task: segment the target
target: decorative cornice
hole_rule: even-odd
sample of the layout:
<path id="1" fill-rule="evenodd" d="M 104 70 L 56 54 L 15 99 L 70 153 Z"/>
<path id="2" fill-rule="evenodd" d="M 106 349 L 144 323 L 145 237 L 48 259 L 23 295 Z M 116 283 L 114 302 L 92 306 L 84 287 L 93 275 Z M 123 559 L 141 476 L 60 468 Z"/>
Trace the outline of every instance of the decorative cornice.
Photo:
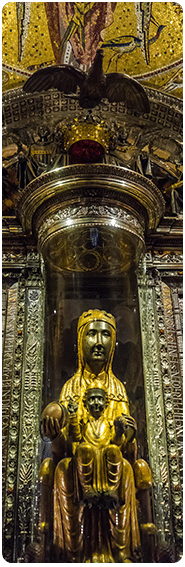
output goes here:
<path id="1" fill-rule="evenodd" d="M 161 192 L 153 183 L 139 174 L 125 168 L 104 164 L 85 164 L 79 165 L 68 166 L 54 170 L 42 175 L 28 185 L 20 194 L 18 202 L 18 210 L 24 231 L 32 231 L 33 216 L 38 208 L 47 202 L 49 207 L 49 202 L 56 194 L 61 195 L 62 202 L 66 191 L 70 200 L 74 198 L 73 193 L 78 188 L 78 195 L 82 197 L 84 190 L 88 190 L 88 194 L 93 196 L 93 191 L 97 198 L 100 190 L 103 190 L 103 197 L 107 200 L 110 190 L 114 190 L 117 194 L 117 201 L 119 204 L 119 195 L 123 196 L 124 194 L 134 199 L 136 203 L 136 211 L 137 209 L 137 203 L 143 206 L 148 216 L 148 230 L 156 229 L 156 228 L 161 217 L 165 209 L 165 203 Z"/>
<path id="2" fill-rule="evenodd" d="M 122 228 L 122 225 L 127 223 L 131 227 L 132 231 L 136 230 L 139 236 L 144 239 L 144 223 L 142 220 L 140 221 L 133 215 L 120 208 L 108 206 L 98 205 L 85 205 L 87 206 L 68 207 L 55 213 L 44 221 L 41 225 L 38 233 L 39 239 L 43 237 L 41 236 L 50 229 L 53 225 L 58 223 L 62 228 L 71 228 L 75 225 L 77 225 L 78 220 L 81 221 L 85 218 L 87 224 L 93 217 L 99 221 L 106 219 L 110 220 L 111 225 L 117 228 Z"/>
<path id="3" fill-rule="evenodd" d="M 141 252 L 144 247 L 144 222 L 136 214 L 125 209 L 116 207 L 99 204 L 94 205 L 90 201 L 84 205 L 72 204 L 65 208 L 56 210 L 58 212 L 47 211 L 46 214 L 41 216 L 38 223 L 38 247 L 42 254 L 52 265 L 57 270 L 102 272 L 107 271 L 115 272 L 127 270 L 132 262 L 138 261 Z"/>
<path id="4" fill-rule="evenodd" d="M 180 99 L 172 96 L 160 91 L 160 90 L 153 89 L 145 86 L 145 89 L 150 101 L 155 101 L 155 100 L 163 104 L 167 105 L 171 108 L 180 112 L 181 113 L 183 113 L 183 101 Z"/>
<path id="5" fill-rule="evenodd" d="M 35 123 L 36 117 L 38 123 L 48 120 L 55 124 L 64 117 L 70 118 L 82 112 L 76 95 L 65 95 L 55 90 L 51 90 L 47 92 L 35 93 L 25 93 L 20 87 L 3 93 L 2 108 L 3 106 L 3 135 L 14 127 L 21 127 Z M 117 103 L 109 103 L 107 99 L 103 100 L 101 106 L 97 106 L 95 110 L 99 112 L 104 119 L 111 118 L 115 119 L 115 113 L 120 122 L 131 119 L 138 123 L 155 125 L 164 126 L 168 131 L 172 131 L 177 136 L 182 135 L 182 116 L 183 108 L 181 100 L 153 89 L 145 88 L 150 100 L 151 106 L 150 113 L 142 116 L 133 110 L 127 108 L 123 102 Z"/>
<path id="6" fill-rule="evenodd" d="M 183 101 L 176 97 L 167 94 L 159 90 L 144 86 L 145 89 L 150 100 L 150 101 L 157 100 L 164 104 L 169 105 L 170 107 L 175 109 L 182 113 L 183 113 Z M 3 92 L 2 97 L 2 105 L 9 103 L 14 100 L 19 98 L 24 99 L 29 99 L 32 95 L 23 91 L 22 87 L 18 87 L 16 88 L 7 90 Z M 62 99 L 75 99 L 78 103 L 78 99 L 76 95 L 65 95 L 61 93 L 58 93 Z M 49 94 L 53 98 L 57 91 L 54 89 L 50 89 Z M 47 96 L 47 91 L 42 91 L 39 95 Z M 110 108 L 113 103 L 109 103 L 106 99 L 106 103 Z M 33 93 L 36 94 L 38 97 L 38 93 Z"/>
<path id="7" fill-rule="evenodd" d="M 144 246 L 144 233 L 155 229 L 164 210 L 164 200 L 160 191 L 151 181 L 132 171 L 121 167 L 104 164 L 84 164 L 68 166 L 54 170 L 42 175 L 30 183 L 20 194 L 18 208 L 23 230 L 31 232 L 38 240 L 38 246 L 44 257 L 57 269 L 61 270 L 65 269 L 76 271 L 108 271 L 125 270 L 129 268 L 132 262 L 138 262 L 140 254 Z M 77 247 L 76 242 L 80 239 L 81 244 Z"/>
<path id="8" fill-rule="evenodd" d="M 146 264 L 147 268 L 151 267 L 151 266 L 156 268 L 161 271 L 162 270 L 173 269 L 179 271 L 177 272 L 181 271 L 181 275 L 182 277 L 183 263 L 183 256 L 184 255 L 179 252 L 173 251 L 166 251 L 168 250 L 161 252 L 161 254 L 156 251 L 148 251 L 145 256 Z"/>

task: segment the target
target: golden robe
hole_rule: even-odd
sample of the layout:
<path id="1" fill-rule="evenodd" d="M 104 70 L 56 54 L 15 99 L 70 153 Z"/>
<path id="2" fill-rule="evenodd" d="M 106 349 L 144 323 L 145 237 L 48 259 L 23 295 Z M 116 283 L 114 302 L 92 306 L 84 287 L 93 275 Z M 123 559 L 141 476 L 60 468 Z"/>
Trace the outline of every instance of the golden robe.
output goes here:
<path id="1" fill-rule="evenodd" d="M 92 486 L 96 492 L 102 493 L 110 487 L 109 479 L 107 474 L 108 464 L 108 452 L 113 440 L 114 420 L 122 414 L 129 415 L 129 407 L 127 395 L 124 386 L 113 374 L 111 370 L 101 372 L 97 377 L 84 369 L 83 373 L 79 371 L 65 383 L 60 396 L 60 403 L 67 407 L 68 403 L 71 398 L 79 404 L 76 416 L 76 423 L 81 423 L 81 430 L 77 434 L 74 441 L 74 427 L 72 432 L 70 428 L 70 423 L 63 429 L 61 434 L 63 438 L 71 441 L 74 457 L 62 459 L 58 464 L 55 471 L 54 490 L 54 542 L 59 548 L 69 551 L 71 555 L 80 558 L 85 562 L 115 562 L 115 558 L 120 550 L 127 559 L 135 548 L 139 547 L 140 543 L 139 528 L 138 528 L 134 477 L 131 465 L 122 455 L 118 446 L 116 449 L 120 465 L 115 474 L 115 486 L 120 504 L 119 509 L 101 510 L 86 510 L 83 503 L 80 499 L 80 486 L 84 482 L 79 479 L 78 450 L 81 440 L 86 441 L 88 448 L 92 447 L 93 475 Z M 93 417 L 90 421 L 88 410 L 84 407 L 83 398 L 86 390 L 96 378 L 106 388 L 109 402 L 107 407 L 98 421 L 96 428 L 100 426 L 97 439 L 93 430 L 95 426 Z M 126 450 L 125 439 L 122 446 Z M 98 531 L 96 536 L 97 525 Z"/>

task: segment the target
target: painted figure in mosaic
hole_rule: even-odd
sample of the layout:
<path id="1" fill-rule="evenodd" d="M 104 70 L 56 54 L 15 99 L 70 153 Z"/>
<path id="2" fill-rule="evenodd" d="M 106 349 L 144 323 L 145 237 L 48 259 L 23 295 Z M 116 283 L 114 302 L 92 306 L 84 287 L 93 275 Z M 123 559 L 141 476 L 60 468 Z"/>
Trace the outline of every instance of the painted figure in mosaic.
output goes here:
<path id="1" fill-rule="evenodd" d="M 113 20 L 113 16 L 116 6 L 116 2 L 45 2 L 45 7 L 49 32 L 54 54 L 56 64 L 74 64 L 78 64 L 85 70 L 91 63 L 95 56 L 98 47 L 101 40 L 104 36 L 104 30 L 110 25 Z"/>
<path id="2" fill-rule="evenodd" d="M 149 488 L 151 484 L 151 474 L 148 465 L 142 460 L 136 460 L 136 422 L 129 414 L 128 398 L 123 384 L 112 373 L 112 361 L 114 353 L 116 337 L 115 319 L 111 314 L 97 310 L 90 310 L 81 315 L 78 322 L 78 355 L 79 365 L 76 374 L 65 383 L 58 403 L 51 403 L 45 409 L 42 416 L 42 425 L 44 433 L 52 440 L 53 459 L 45 459 L 41 466 L 40 477 L 42 484 L 42 526 L 49 529 L 52 516 L 52 491 L 54 478 L 54 546 L 57 558 L 74 562 L 131 562 L 134 551 L 140 546 L 140 540 L 135 493 L 136 489 Z"/>

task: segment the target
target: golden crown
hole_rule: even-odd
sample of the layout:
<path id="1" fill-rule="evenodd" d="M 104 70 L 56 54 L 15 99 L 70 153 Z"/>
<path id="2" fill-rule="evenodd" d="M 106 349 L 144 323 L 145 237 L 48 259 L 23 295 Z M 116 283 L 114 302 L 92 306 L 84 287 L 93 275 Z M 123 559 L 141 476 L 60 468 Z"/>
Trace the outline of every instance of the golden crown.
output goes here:
<path id="1" fill-rule="evenodd" d="M 107 323 L 116 330 L 116 326 L 115 319 L 112 314 L 96 309 L 94 310 L 90 310 L 86 312 L 83 312 L 81 316 L 79 318 L 78 323 L 77 332 L 79 332 L 80 328 L 85 325 L 95 321 L 98 320 L 103 321 Z"/>
<path id="2" fill-rule="evenodd" d="M 98 143 L 106 150 L 108 150 L 112 133 L 111 128 L 106 124 L 104 120 L 99 120 L 94 118 L 78 117 L 80 118 L 75 118 L 70 122 L 63 125 L 61 123 L 61 128 L 64 133 L 64 147 L 65 151 L 69 151 L 70 147 L 75 143 L 81 140 L 92 140 Z"/>

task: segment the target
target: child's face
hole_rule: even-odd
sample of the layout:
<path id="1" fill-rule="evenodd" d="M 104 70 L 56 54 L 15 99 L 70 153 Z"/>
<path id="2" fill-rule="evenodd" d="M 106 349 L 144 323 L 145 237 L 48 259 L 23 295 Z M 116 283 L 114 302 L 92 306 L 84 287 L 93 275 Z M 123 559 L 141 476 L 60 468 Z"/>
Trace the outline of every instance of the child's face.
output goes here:
<path id="1" fill-rule="evenodd" d="M 106 405 L 106 395 L 104 391 L 98 388 L 94 388 L 90 390 L 89 391 L 87 397 L 87 403 L 88 409 L 90 413 L 94 418 L 98 419 L 100 416 Z"/>

